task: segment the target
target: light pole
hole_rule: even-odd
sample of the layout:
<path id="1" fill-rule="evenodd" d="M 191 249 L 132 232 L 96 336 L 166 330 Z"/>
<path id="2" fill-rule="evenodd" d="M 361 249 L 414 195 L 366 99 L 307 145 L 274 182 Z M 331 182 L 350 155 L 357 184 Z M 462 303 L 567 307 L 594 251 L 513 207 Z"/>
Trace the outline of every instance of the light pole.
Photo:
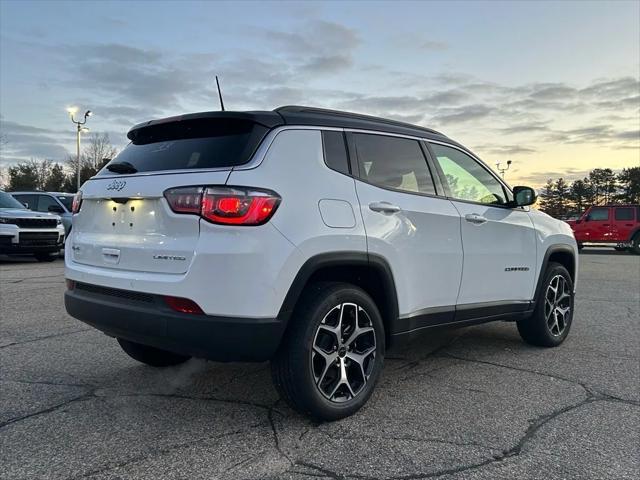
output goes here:
<path id="1" fill-rule="evenodd" d="M 83 126 L 86 124 L 88 117 L 92 115 L 92 111 L 87 110 L 84 115 L 83 121 L 75 120 L 74 116 L 78 110 L 76 107 L 71 107 L 67 109 L 67 110 L 73 123 L 76 124 L 77 129 L 77 136 L 76 141 L 77 153 L 76 157 L 77 165 L 77 191 L 81 190 L 80 189 L 81 183 L 81 179 L 80 175 L 81 173 L 80 150 L 80 139 L 82 131 L 88 131 L 88 128 Z"/>
<path id="2" fill-rule="evenodd" d="M 506 167 L 502 167 L 500 166 L 501 164 L 500 162 L 496 163 L 497 170 L 499 171 L 504 180 L 505 172 L 508 171 L 510 166 L 512 162 L 513 161 L 509 160 L 506 162 Z"/>

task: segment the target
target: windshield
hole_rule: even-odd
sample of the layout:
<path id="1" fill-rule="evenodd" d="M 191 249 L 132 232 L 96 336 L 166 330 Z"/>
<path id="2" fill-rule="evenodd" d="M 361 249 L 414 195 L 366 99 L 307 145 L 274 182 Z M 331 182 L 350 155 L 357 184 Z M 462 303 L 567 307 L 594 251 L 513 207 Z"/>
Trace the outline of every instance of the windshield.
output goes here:
<path id="1" fill-rule="evenodd" d="M 69 195 L 63 195 L 65 196 L 59 195 L 61 196 L 57 196 L 57 198 L 64 206 L 70 213 L 72 209 L 73 200 L 73 196 Z"/>
<path id="2" fill-rule="evenodd" d="M 5 192 L 0 191 L 0 208 L 11 209 L 25 209 L 25 206 L 13 197 Z"/>
<path id="3" fill-rule="evenodd" d="M 233 119 L 201 119 L 191 121 L 175 122 L 144 127 L 137 131 L 133 141 L 116 156 L 98 175 L 113 175 L 116 170 L 108 170 L 110 164 L 128 164 L 138 172 L 188 169 L 225 168 L 240 165 L 249 161 L 253 153 L 268 131 L 266 127 L 250 121 Z"/>

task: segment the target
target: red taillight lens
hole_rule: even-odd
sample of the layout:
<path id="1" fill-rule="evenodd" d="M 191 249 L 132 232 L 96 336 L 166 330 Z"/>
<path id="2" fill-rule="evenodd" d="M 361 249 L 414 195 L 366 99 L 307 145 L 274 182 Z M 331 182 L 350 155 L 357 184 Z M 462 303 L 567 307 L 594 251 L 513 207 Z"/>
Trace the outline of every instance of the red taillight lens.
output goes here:
<path id="1" fill-rule="evenodd" d="M 79 212 L 81 207 L 82 201 L 82 191 L 78 191 L 74 196 L 72 206 L 72 213 L 75 214 Z"/>
<path id="2" fill-rule="evenodd" d="M 280 198 L 275 192 L 259 189 L 251 189 L 224 187 L 188 187 L 167 190 L 164 195 L 173 211 L 177 213 L 185 213 L 198 214 L 207 221 L 218 224 L 251 226 L 265 224 L 275 212 L 280 202 Z"/>
<path id="3" fill-rule="evenodd" d="M 172 310 L 183 313 L 196 314 L 200 315 L 204 313 L 200 307 L 193 301 L 189 299 L 179 297 L 165 296 L 164 298 L 165 302 Z"/>
<path id="4" fill-rule="evenodd" d="M 280 202 L 280 197 L 273 192 L 262 190 L 246 190 L 242 189 L 209 187 L 204 191 L 202 202 L 202 217 L 209 221 L 218 224 L 241 225 L 262 225 L 270 219 Z"/>
<path id="5" fill-rule="evenodd" d="M 165 191 L 164 195 L 173 211 L 177 213 L 186 213 L 199 214 L 201 210 L 201 206 L 203 187 L 188 187 L 186 188 L 176 188 Z"/>

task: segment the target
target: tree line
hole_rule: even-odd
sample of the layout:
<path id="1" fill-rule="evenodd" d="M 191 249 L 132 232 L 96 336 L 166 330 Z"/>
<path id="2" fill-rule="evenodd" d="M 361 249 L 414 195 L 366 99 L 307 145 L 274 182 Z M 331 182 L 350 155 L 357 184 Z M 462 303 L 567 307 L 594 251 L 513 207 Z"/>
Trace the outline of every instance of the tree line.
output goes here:
<path id="1" fill-rule="evenodd" d="M 78 161 L 76 156 L 70 156 L 62 163 L 47 159 L 31 159 L 17 164 L 8 168 L 6 174 L 6 182 L 4 186 L 7 191 L 36 190 L 75 193 L 77 189 L 77 169 Z M 108 134 L 100 134 L 94 133 L 88 139 L 80 156 L 80 170 L 81 184 L 93 176 L 109 161 L 117 154 L 117 149 L 111 144 Z"/>
<path id="2" fill-rule="evenodd" d="M 618 174 L 609 168 L 597 168 L 589 172 L 587 177 L 569 183 L 563 178 L 549 179 L 539 194 L 540 201 L 539 208 L 550 215 L 557 218 L 566 218 L 579 215 L 585 211 L 589 206 L 615 203 L 640 204 L 640 167 L 623 168 Z"/>

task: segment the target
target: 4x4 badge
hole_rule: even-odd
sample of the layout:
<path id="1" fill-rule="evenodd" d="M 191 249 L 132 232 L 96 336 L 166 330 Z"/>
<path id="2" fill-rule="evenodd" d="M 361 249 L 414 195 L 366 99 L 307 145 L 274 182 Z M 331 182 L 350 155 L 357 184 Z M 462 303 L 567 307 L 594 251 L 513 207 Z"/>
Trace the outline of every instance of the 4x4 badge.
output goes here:
<path id="1" fill-rule="evenodd" d="M 106 188 L 106 190 L 110 190 L 121 191 L 126 185 L 126 181 L 123 181 L 115 180 L 109 184 Z"/>

